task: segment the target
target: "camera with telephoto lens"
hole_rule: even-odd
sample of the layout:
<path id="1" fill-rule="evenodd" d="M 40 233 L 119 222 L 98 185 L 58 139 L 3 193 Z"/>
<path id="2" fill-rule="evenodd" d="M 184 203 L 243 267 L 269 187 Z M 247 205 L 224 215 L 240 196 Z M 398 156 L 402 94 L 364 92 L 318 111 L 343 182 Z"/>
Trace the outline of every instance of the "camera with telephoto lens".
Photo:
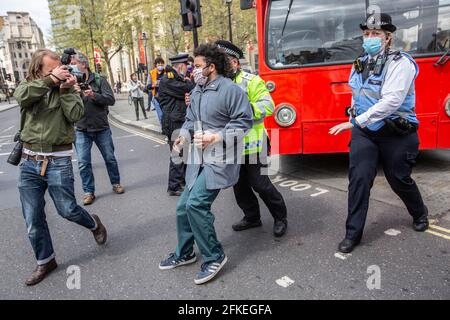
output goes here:
<path id="1" fill-rule="evenodd" d="M 61 64 L 66 65 L 69 72 L 76 77 L 77 81 L 77 83 L 81 85 L 80 86 L 81 90 L 85 90 L 88 88 L 88 84 L 86 82 L 86 76 L 84 73 L 77 71 L 74 70 L 71 66 L 72 55 L 75 55 L 76 53 L 74 49 L 75 48 L 68 48 L 63 51 L 63 53 L 61 57 Z"/>
<path id="2" fill-rule="evenodd" d="M 7 161 L 9 163 L 16 166 L 19 165 L 19 164 L 21 160 L 23 147 L 23 143 L 20 138 L 20 131 L 15 135 L 14 140 L 14 142 L 17 142 L 11 153 L 8 158 Z"/>

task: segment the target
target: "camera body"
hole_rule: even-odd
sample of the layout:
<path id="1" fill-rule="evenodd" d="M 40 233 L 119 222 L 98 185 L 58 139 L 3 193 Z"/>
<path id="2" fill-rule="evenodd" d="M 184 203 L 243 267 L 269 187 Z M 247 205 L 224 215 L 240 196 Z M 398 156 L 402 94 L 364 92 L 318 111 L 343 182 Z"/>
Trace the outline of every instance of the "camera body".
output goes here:
<path id="1" fill-rule="evenodd" d="M 20 162 L 22 157 L 23 143 L 20 139 L 20 131 L 15 135 L 14 140 L 14 142 L 17 142 L 15 146 L 12 151 L 7 160 L 7 162 L 15 166 L 19 165 Z"/>
<path id="2" fill-rule="evenodd" d="M 67 66 L 69 71 L 72 75 L 76 77 L 78 85 L 79 84 L 80 84 L 81 90 L 86 90 L 88 86 L 86 82 L 86 75 L 83 73 L 78 71 L 74 71 L 74 70 L 71 66 L 72 55 L 75 55 L 76 53 L 74 49 L 75 48 L 68 48 L 63 51 L 63 53 L 61 57 L 61 62 L 62 64 Z"/>

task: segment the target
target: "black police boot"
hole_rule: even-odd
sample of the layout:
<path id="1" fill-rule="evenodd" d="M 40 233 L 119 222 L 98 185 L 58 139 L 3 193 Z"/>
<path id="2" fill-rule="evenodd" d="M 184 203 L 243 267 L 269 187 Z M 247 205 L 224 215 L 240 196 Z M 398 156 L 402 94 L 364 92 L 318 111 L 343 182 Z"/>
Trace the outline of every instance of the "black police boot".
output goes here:
<path id="1" fill-rule="evenodd" d="M 236 231 L 241 231 L 257 227 L 262 226 L 262 224 L 261 220 L 253 221 L 255 222 L 247 221 L 244 217 L 242 220 L 232 225 L 233 230 Z"/>
<path id="2" fill-rule="evenodd" d="M 279 237 L 280 237 L 284 235 L 287 229 L 287 220 L 285 219 L 281 220 L 275 220 L 274 223 L 273 230 L 274 236 Z"/>
<path id="3" fill-rule="evenodd" d="M 355 247 L 361 242 L 359 241 L 357 241 L 348 239 L 344 239 L 344 240 L 340 242 L 338 246 L 338 250 L 342 253 L 348 253 L 352 252 Z"/>
<path id="4" fill-rule="evenodd" d="M 425 205 L 424 209 L 425 213 L 420 217 L 418 219 L 414 219 L 413 222 L 413 229 L 418 232 L 423 232 L 428 229 L 429 225 L 428 216 L 428 209 Z"/>
<path id="5" fill-rule="evenodd" d="M 413 221 L 413 229 L 418 232 L 423 232 L 428 229 L 429 225 L 429 222 L 427 216 L 425 216 Z"/>

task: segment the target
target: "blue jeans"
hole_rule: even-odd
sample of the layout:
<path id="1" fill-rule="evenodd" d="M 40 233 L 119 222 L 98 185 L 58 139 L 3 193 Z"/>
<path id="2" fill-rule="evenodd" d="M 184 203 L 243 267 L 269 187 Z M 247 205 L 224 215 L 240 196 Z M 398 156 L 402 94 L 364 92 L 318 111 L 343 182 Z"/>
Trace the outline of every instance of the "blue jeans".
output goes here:
<path id="1" fill-rule="evenodd" d="M 86 210 L 77 205 L 74 193 L 74 178 L 72 166 L 71 157 L 63 157 L 49 160 L 45 176 L 40 175 L 42 165 L 42 161 L 24 160 L 20 166 L 20 174 L 18 184 L 23 213 L 26 223 L 28 234 L 38 265 L 42 265 L 47 263 L 54 258 L 55 255 L 49 230 L 46 219 L 44 194 L 47 188 L 59 215 L 68 220 L 76 223 L 91 230 L 95 230 L 97 226 L 95 221 Z"/>
<path id="2" fill-rule="evenodd" d="M 155 108 L 155 110 L 157 114 L 158 119 L 160 123 L 161 124 L 162 124 L 162 120 L 163 114 L 160 104 L 156 97 L 153 97 L 152 102 L 152 103 Z"/>
<path id="3" fill-rule="evenodd" d="M 117 161 L 114 154 L 114 147 L 111 130 L 109 128 L 104 130 L 96 132 L 87 132 L 76 130 L 76 139 L 75 144 L 78 160 L 79 169 L 82 181 L 82 186 L 85 193 L 95 193 L 95 182 L 92 169 L 91 156 L 91 150 L 94 141 L 102 155 L 106 165 L 111 184 L 120 184 L 120 176 Z"/>

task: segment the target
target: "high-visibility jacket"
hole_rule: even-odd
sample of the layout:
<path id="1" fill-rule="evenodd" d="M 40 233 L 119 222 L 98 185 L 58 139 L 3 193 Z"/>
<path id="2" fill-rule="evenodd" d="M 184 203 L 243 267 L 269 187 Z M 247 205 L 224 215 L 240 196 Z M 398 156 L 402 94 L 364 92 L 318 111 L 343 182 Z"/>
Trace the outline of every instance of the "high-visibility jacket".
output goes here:
<path id="1" fill-rule="evenodd" d="M 253 126 L 244 139 L 244 154 L 247 155 L 261 152 L 262 151 L 265 132 L 264 120 L 266 116 L 272 115 L 275 105 L 269 91 L 268 90 L 263 79 L 256 75 L 251 74 L 243 71 L 241 69 L 233 81 L 240 86 L 247 94 L 253 110 Z"/>
<path id="2" fill-rule="evenodd" d="M 415 79 L 418 74 L 418 65 L 410 55 L 403 52 L 398 53 L 389 55 L 385 63 L 383 70 L 380 75 L 371 74 L 363 83 L 363 81 L 361 73 L 357 73 L 353 68 L 350 76 L 349 83 L 352 90 L 353 106 L 357 116 L 361 115 L 378 102 L 382 98 L 381 91 L 384 84 L 385 76 L 390 64 L 396 59 L 406 58 L 414 64 L 416 70 Z M 409 90 L 409 91 L 400 107 L 391 115 L 387 118 L 392 119 L 402 117 L 413 123 L 418 124 L 418 122 L 415 111 L 415 94 L 414 79 Z M 367 126 L 368 130 L 376 131 L 385 125 L 383 121 L 378 121 Z M 366 63 L 368 56 L 366 55 L 360 58 L 362 63 Z"/>

